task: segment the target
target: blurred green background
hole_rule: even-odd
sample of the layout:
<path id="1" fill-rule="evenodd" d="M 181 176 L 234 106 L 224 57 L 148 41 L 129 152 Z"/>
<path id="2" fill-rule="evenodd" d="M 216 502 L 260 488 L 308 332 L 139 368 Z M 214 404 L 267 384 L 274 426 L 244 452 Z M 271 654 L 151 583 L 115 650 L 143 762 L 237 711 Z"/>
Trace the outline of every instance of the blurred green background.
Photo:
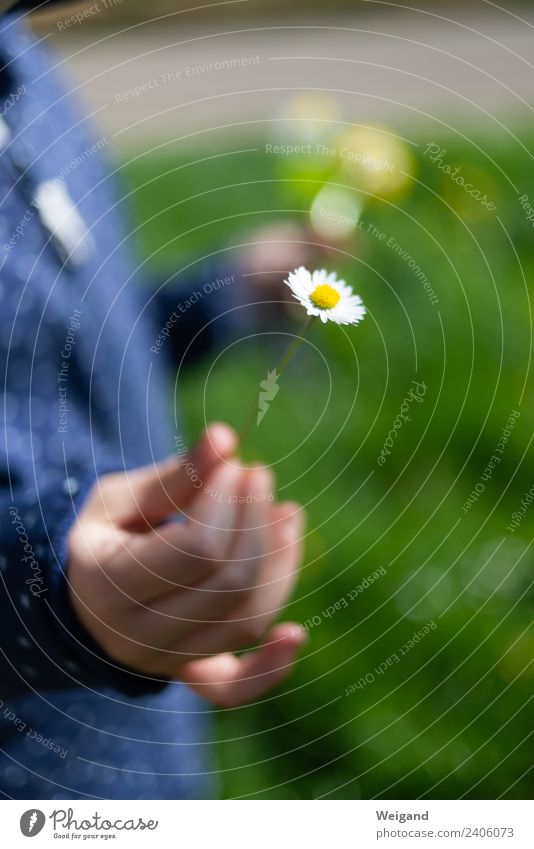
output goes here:
<path id="1" fill-rule="evenodd" d="M 225 797 L 272 798 L 496 798 L 526 798 L 532 793 L 532 734 L 533 651 L 530 541 L 534 508 L 529 510 L 513 533 L 506 528 L 534 481 L 531 443 L 533 431 L 530 292 L 534 265 L 533 232 L 517 197 L 525 193 L 534 199 L 533 135 L 523 132 L 522 141 L 460 140 L 458 135 L 437 139 L 446 150 L 445 159 L 497 204 L 495 212 L 485 208 L 423 154 L 428 138 L 411 139 L 412 172 L 401 191 L 368 195 L 359 218 L 387 235 L 383 240 L 361 228 L 333 247 L 324 263 L 342 273 L 368 305 L 369 315 L 359 328 L 317 327 L 283 378 L 280 392 L 260 427 L 251 434 L 247 452 L 275 465 L 281 496 L 306 503 L 309 519 L 305 568 L 289 615 L 302 622 L 311 621 L 310 641 L 291 679 L 259 704 L 218 713 L 218 729 L 222 790 Z M 240 154 L 235 147 L 136 156 L 124 165 L 141 231 L 141 246 L 153 269 L 224 248 L 245 227 L 289 218 L 308 224 L 310 205 L 324 182 L 343 183 L 359 204 L 363 196 L 336 172 L 308 174 L 309 165 L 266 154 L 264 138 Z M 214 361 L 209 357 L 189 369 L 181 381 L 181 404 L 191 441 L 198 433 L 206 416 L 239 424 L 266 373 L 298 327 L 298 315 L 280 323 L 280 333 L 240 342 Z M 376 461 L 414 379 L 428 386 L 422 403 L 413 402 L 383 468 Z M 520 413 L 500 459 L 477 502 L 466 512 L 461 508 L 481 479 L 514 409 Z M 439 300 L 433 304 L 408 261 L 386 243 L 391 237 L 422 268 Z M 386 573 L 332 615 L 323 613 L 380 567 Z M 430 620 L 437 625 L 396 663 L 389 660 Z M 366 684 L 347 696 L 346 688 L 367 676 Z"/>

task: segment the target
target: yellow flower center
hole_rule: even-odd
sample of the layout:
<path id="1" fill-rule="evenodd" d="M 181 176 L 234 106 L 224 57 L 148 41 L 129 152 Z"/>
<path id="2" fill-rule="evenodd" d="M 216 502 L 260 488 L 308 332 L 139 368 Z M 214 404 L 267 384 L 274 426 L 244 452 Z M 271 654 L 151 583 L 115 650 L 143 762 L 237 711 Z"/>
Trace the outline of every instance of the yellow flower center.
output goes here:
<path id="1" fill-rule="evenodd" d="M 340 301 L 340 294 L 331 286 L 327 284 L 323 284 L 316 287 L 310 296 L 314 304 L 321 309 L 332 309 Z"/>

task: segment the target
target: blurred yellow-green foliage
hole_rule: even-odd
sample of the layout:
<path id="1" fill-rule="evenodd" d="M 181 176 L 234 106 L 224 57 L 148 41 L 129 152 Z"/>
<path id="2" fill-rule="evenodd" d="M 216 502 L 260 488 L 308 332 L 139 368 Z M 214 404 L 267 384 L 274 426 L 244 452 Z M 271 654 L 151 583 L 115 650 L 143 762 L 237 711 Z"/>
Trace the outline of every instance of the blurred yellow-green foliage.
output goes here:
<path id="1" fill-rule="evenodd" d="M 181 24 L 181 15 L 186 11 L 188 20 L 205 20 L 207 13 L 212 20 L 225 19 L 232 16 L 237 19 L 263 17 L 279 13 L 286 14 L 290 12 L 297 16 L 304 12 L 326 14 L 323 0 L 306 0 L 306 3 L 294 3 L 289 11 L 288 6 L 284 0 L 226 0 L 220 4 L 208 1 L 193 4 L 179 0 L 153 0 L 148 9 L 145 0 L 106 0 L 99 9 L 103 16 L 87 18 L 87 25 L 97 27 L 122 28 L 125 24 L 142 22 L 145 26 L 147 20 L 164 21 L 164 26 L 175 25 L 178 29 Z M 328 13 L 350 13 L 359 12 L 368 13 L 369 9 L 367 0 L 335 0 L 328 5 Z M 61 7 L 44 8 L 34 15 L 36 28 L 54 19 L 61 19 Z M 440 6 L 440 0 L 424 0 L 420 4 L 421 9 L 430 9 Z M 77 0 L 69 5 L 74 10 L 88 8 L 89 4 L 83 0 Z M 448 0 L 451 7 L 463 7 L 467 6 L 466 0 Z M 414 6 L 413 0 L 398 0 L 395 7 Z M 469 5 L 476 6 L 478 0 L 472 0 Z"/>
<path id="2" fill-rule="evenodd" d="M 506 529 L 534 481 L 531 440 L 534 429 L 531 366 L 531 306 L 534 232 L 517 198 L 525 193 L 534 200 L 534 167 L 526 144 L 459 141 L 452 137 L 442 141 L 447 161 L 488 194 L 498 208 L 490 212 L 423 154 L 427 138 L 411 146 L 414 168 L 409 190 L 399 198 L 374 197 L 363 209 L 360 219 L 378 230 L 355 228 L 348 243 L 332 251 L 330 263 L 354 285 L 369 309 L 368 318 L 357 328 L 319 327 L 294 361 L 262 426 L 251 436 L 250 448 L 276 467 L 280 496 L 305 502 L 309 516 L 306 563 L 290 616 L 311 623 L 310 642 L 295 673 L 283 687 L 258 704 L 219 715 L 219 754 L 224 795 L 231 797 L 284 798 L 395 798 L 526 798 L 531 794 L 533 661 L 532 534 L 534 506 L 512 532 Z M 124 169 L 135 187 L 134 204 L 142 229 L 142 247 L 155 267 L 221 249 L 241 227 L 288 216 L 307 222 L 310 202 L 325 178 L 283 174 L 287 161 L 265 153 L 265 139 L 245 153 L 183 151 L 166 157 L 140 156 Z M 181 404 L 193 440 L 206 416 L 239 424 L 251 398 L 288 338 L 276 335 L 239 343 L 217 359 L 198 363 L 180 380 Z M 422 404 L 413 402 L 383 467 L 376 461 L 414 379 L 427 385 Z M 502 454 L 477 500 L 466 512 L 462 507 L 482 478 L 513 411 L 520 412 Z M 380 567 L 386 573 L 333 614 L 323 613 Z M 396 662 L 388 661 L 430 620 L 437 625 Z M 412 258 L 428 279 L 437 299 L 434 304 L 410 264 Z M 366 683 L 346 696 L 347 687 L 367 677 Z"/>

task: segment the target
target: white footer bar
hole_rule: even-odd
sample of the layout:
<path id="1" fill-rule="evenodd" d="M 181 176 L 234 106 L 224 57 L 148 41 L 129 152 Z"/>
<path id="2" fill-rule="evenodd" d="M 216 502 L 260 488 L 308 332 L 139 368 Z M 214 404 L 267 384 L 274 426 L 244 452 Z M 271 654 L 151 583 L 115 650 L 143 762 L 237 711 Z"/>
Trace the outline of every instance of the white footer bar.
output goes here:
<path id="1" fill-rule="evenodd" d="M 71 844 L 124 846 L 164 846 L 236 849 L 358 849 L 369 847 L 409 847 L 413 849 L 437 849 L 449 847 L 532 849 L 534 842 L 531 802 L 525 801 L 291 801 L 60 801 L 5 801 L 0 804 L 1 843 L 7 847 L 28 846 L 28 838 L 36 837 L 35 848 Z"/>

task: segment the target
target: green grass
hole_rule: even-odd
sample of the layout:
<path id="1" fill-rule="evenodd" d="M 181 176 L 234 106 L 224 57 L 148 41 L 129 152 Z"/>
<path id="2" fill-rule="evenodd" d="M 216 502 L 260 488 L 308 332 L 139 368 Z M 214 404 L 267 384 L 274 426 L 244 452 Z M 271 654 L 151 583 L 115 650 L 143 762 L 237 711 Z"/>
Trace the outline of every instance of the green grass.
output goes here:
<path id="1" fill-rule="evenodd" d="M 447 139 L 447 160 L 458 164 L 496 200 L 497 214 L 485 210 L 420 154 L 417 185 L 394 206 L 375 199 L 362 215 L 388 236 L 382 241 L 364 232 L 356 233 L 347 254 L 329 260 L 353 282 L 371 311 L 358 329 L 318 328 L 285 375 L 281 390 L 260 428 L 250 438 L 250 450 L 276 466 L 281 497 L 302 500 L 310 514 L 305 569 L 289 615 L 303 622 L 321 616 L 296 672 L 270 699 L 219 715 L 219 753 L 224 795 L 263 798 L 370 798 L 529 797 L 531 756 L 533 652 L 530 544 L 534 507 L 512 535 L 506 528 L 534 481 L 531 440 L 534 426 L 530 361 L 533 233 L 509 180 L 534 199 L 534 168 L 520 146 L 456 144 Z M 280 163 L 259 150 L 220 156 L 221 151 L 185 152 L 164 158 L 141 157 L 127 166 L 145 254 L 155 269 L 221 249 L 243 226 L 280 219 L 286 210 L 304 220 L 312 187 L 280 180 Z M 213 362 L 208 357 L 181 380 L 182 407 L 192 438 L 202 426 L 205 385 L 207 416 L 239 423 L 261 380 L 283 346 L 285 338 L 273 336 L 268 343 L 248 340 Z M 461 507 L 479 482 L 513 409 L 521 413 L 499 462 L 477 503 L 465 514 Z M 428 387 L 422 404 L 413 403 L 383 468 L 376 460 L 414 378 Z M 394 656 L 414 633 L 432 619 L 438 626 L 375 680 L 348 696 L 345 689 Z M 440 303 L 433 305 L 408 264 L 386 244 L 391 236 L 413 257 L 429 279 Z M 381 566 L 387 573 L 329 619 L 321 613 Z"/>

